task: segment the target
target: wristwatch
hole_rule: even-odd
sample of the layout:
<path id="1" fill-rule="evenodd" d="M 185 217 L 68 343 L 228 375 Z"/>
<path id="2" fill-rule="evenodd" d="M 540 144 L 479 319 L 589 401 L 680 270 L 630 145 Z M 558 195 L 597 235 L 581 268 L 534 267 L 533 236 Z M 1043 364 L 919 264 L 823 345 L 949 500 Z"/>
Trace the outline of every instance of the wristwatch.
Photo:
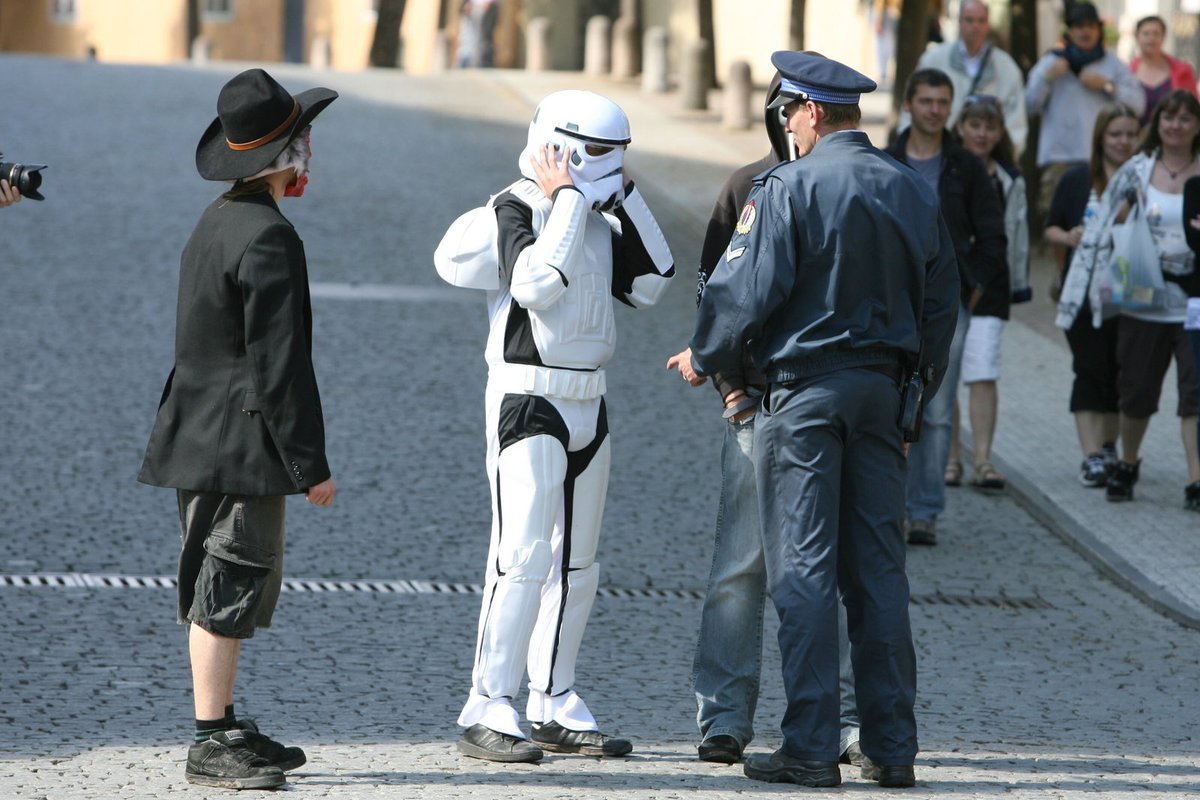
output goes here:
<path id="1" fill-rule="evenodd" d="M 1111 96 L 1115 96 L 1116 90 L 1115 83 L 1110 80 L 1105 82 L 1104 87 L 1104 91 Z"/>

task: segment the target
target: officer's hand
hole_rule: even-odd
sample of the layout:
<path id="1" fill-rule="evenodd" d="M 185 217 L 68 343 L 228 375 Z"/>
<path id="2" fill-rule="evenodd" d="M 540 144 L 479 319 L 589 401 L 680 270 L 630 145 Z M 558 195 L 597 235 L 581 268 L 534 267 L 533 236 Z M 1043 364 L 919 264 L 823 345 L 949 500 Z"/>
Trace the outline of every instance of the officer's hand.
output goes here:
<path id="1" fill-rule="evenodd" d="M 337 489 L 332 477 L 322 482 L 308 488 L 306 492 L 306 499 L 313 504 L 322 507 L 327 507 L 331 506 L 337 493 Z"/>
<path id="2" fill-rule="evenodd" d="M 563 148 L 560 152 L 551 145 L 546 145 L 541 148 L 535 149 L 531 157 L 531 163 L 535 173 L 537 184 L 547 198 L 552 198 L 556 190 L 565 186 L 574 186 L 573 181 L 569 173 L 569 168 L 571 152 L 570 148 Z"/>
<path id="3" fill-rule="evenodd" d="M 12 186 L 5 180 L 0 179 L 0 209 L 16 203 L 21 200 L 21 195 L 18 189 Z"/>
<path id="4" fill-rule="evenodd" d="M 666 369 L 677 369 L 683 377 L 691 386 L 702 386 L 705 382 L 705 378 L 696 373 L 692 365 L 692 352 L 690 347 L 683 351 L 669 358 L 666 365 Z"/>

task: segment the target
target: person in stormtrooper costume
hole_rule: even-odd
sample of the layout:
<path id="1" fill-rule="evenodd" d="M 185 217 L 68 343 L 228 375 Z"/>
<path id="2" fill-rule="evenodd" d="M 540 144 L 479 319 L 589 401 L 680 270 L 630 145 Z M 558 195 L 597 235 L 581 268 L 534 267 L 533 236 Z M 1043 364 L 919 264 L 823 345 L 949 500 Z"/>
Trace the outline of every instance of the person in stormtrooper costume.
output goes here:
<path id="1" fill-rule="evenodd" d="M 486 392 L 487 468 L 491 487 L 493 519 L 471 692 L 457 722 L 466 729 L 457 744 L 466 756 L 505 762 L 540 761 L 544 750 L 622 757 L 632 751 L 632 743 L 602 733 L 586 704 L 574 689 L 576 659 L 598 584 L 599 566 L 595 559 L 610 466 L 603 367 L 616 344 L 613 297 L 633 307 L 652 306 L 663 295 L 674 272 L 672 257 L 660 228 L 623 167 L 624 150 L 631 140 L 627 117 L 617 104 L 588 91 L 563 91 L 549 95 L 537 107 L 519 163 L 522 178 L 453 224 L 434 255 L 440 275 L 455 285 L 486 289 L 491 324 L 485 355 L 490 370 Z M 524 670 L 529 676 L 526 716 L 533 728 L 526 738 L 513 705 Z"/>

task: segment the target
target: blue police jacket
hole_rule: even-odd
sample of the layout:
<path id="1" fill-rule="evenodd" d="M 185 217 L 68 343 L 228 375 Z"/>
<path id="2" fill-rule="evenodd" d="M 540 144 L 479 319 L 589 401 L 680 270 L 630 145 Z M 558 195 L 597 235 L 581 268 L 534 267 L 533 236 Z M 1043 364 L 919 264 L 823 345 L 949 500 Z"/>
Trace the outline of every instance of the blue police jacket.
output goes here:
<path id="1" fill-rule="evenodd" d="M 807 156 L 766 171 L 758 177 L 724 255 L 706 284 L 691 345 L 693 366 L 702 376 L 736 367 L 743 343 L 771 381 L 785 381 L 846 367 L 890 363 L 923 350 L 923 363 L 934 366 L 934 379 L 927 391 L 931 396 L 945 368 L 958 313 L 959 280 L 954 246 L 939 212 L 937 196 L 915 172 L 873 146 L 864 132 L 848 130 L 823 135 Z"/>

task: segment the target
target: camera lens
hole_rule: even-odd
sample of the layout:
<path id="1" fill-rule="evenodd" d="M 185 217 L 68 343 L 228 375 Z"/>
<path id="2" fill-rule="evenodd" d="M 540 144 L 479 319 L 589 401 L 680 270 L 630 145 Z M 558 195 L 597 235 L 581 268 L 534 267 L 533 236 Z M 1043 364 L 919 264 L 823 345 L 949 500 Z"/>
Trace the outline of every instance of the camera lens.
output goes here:
<path id="1" fill-rule="evenodd" d="M 46 169 L 48 165 L 26 165 L 14 163 L 0 163 L 0 178 L 7 180 L 10 185 L 18 190 L 22 196 L 34 200 L 44 200 L 44 196 L 38 192 L 42 182 L 41 170 Z"/>

